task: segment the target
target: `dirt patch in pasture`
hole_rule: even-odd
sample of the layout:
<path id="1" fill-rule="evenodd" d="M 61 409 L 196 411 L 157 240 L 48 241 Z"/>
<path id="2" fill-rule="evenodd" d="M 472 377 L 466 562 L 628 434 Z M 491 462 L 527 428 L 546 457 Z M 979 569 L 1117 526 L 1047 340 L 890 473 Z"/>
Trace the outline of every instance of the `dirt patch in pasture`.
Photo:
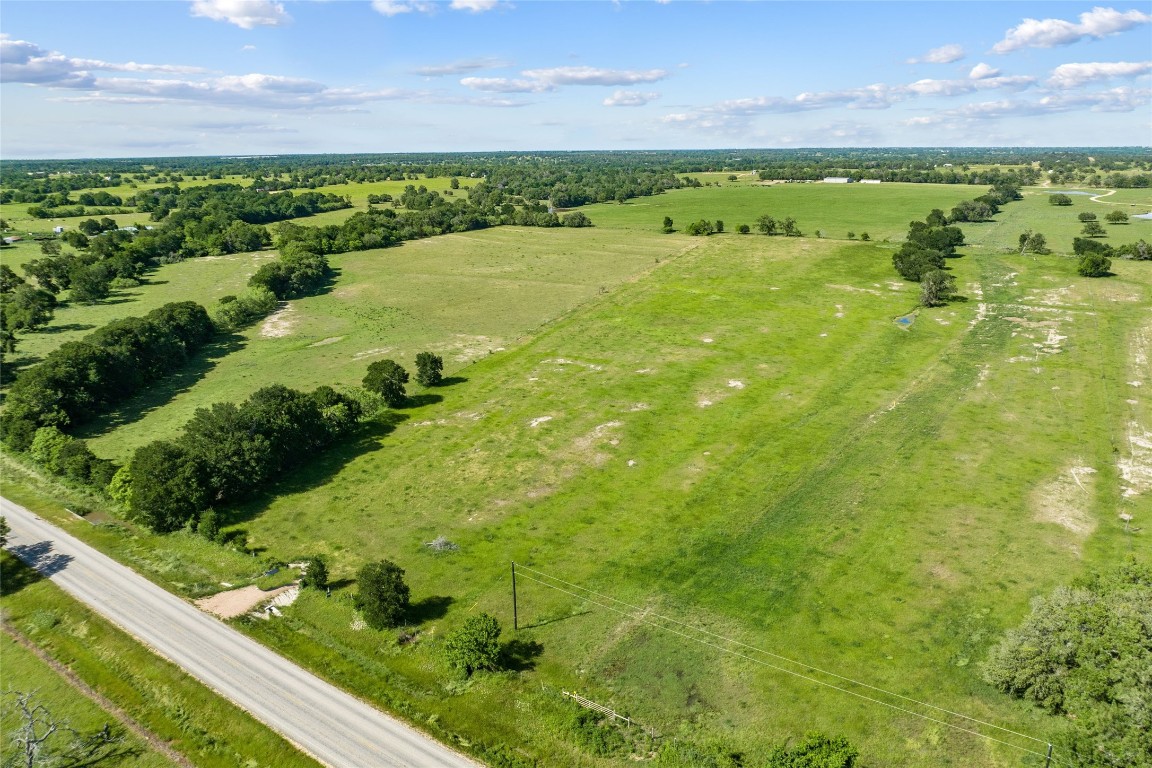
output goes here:
<path id="1" fill-rule="evenodd" d="M 1137 423 L 1129 423 L 1128 443 L 1129 455 L 1118 460 L 1117 464 L 1122 480 L 1122 495 L 1126 497 L 1137 496 L 1152 489 L 1152 433 L 1144 429 Z"/>
<path id="2" fill-rule="evenodd" d="M 278 338 L 290 335 L 296 324 L 295 308 L 286 302 L 281 304 L 280 308 L 266 319 L 262 325 L 260 333 L 263 338 Z"/>
<path id="3" fill-rule="evenodd" d="M 353 355 L 353 360 L 361 360 L 370 357 L 378 356 L 392 352 L 394 348 L 387 347 L 383 348 L 377 348 L 358 352 Z"/>
<path id="4" fill-rule="evenodd" d="M 879 296 L 884 294 L 880 291 L 875 289 L 858 287 L 849 285 L 833 284 L 826 284 L 825 287 L 827 288 L 852 292 L 856 292 Z"/>
<path id="5" fill-rule="evenodd" d="M 1056 478 L 1037 488 L 1032 495 L 1031 503 L 1035 521 L 1060 525 L 1081 539 L 1085 538 L 1095 530 L 1097 524 L 1089 509 L 1093 496 L 1096 472 L 1092 467 L 1072 466 L 1060 473 Z"/>
<path id="6" fill-rule="evenodd" d="M 221 592 L 214 595 L 196 600 L 195 604 L 200 608 L 221 618 L 228 619 L 243 615 L 261 604 L 272 600 L 294 589 L 298 590 L 298 586 L 290 585 L 266 592 L 253 585 L 245 587 Z"/>

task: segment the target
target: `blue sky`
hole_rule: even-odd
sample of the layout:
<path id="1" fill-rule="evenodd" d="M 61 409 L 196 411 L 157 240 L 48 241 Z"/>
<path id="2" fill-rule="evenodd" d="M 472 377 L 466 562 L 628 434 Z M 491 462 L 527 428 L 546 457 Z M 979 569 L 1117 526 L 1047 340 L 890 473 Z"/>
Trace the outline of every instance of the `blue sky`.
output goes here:
<path id="1" fill-rule="evenodd" d="M 5 0 L 0 23 L 0 153 L 5 158 L 364 152 L 840 146 L 1149 145 L 1152 139 L 1152 3 L 998 2 L 707 2 L 496 0 L 138 0 L 134 2 Z"/>

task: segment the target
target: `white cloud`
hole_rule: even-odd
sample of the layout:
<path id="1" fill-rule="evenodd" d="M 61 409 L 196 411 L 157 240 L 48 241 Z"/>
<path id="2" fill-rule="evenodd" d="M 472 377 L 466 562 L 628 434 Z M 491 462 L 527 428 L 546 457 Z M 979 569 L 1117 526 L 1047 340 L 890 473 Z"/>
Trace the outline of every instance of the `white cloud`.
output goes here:
<path id="1" fill-rule="evenodd" d="M 572 66 L 542 69 L 524 70 L 521 78 L 495 78 L 467 77 L 460 80 L 461 84 L 475 90 L 504 93 L 537 93 L 551 91 L 561 86 L 574 85 L 627 85 L 652 82 L 669 77 L 669 72 L 660 69 L 644 70 L 616 70 L 582 66 Z"/>
<path id="2" fill-rule="evenodd" d="M 960 60 L 966 55 L 962 46 L 957 44 L 949 44 L 931 50 L 922 57 L 907 59 L 907 64 L 930 63 L 946 64 Z"/>
<path id="3" fill-rule="evenodd" d="M 284 9 L 283 4 L 265 0 L 193 0 L 191 10 L 193 16 L 206 18 L 217 21 L 224 21 L 246 29 L 252 29 L 258 26 L 282 26 L 291 22 L 291 18 Z"/>
<path id="4" fill-rule="evenodd" d="M 1147 106 L 1152 100 L 1152 90 L 1146 89 L 1116 88 L 1100 92 L 1071 94 L 1061 93 L 1048 95 L 1035 100 L 1007 99 L 969 104 L 953 109 L 943 110 L 932 115 L 917 117 L 905 121 L 905 125 L 931 125 L 959 120 L 982 121 L 1018 117 L 1042 116 L 1083 110 L 1095 112 L 1131 112 Z"/>
<path id="5" fill-rule="evenodd" d="M 377 101 L 398 99 L 427 100 L 428 94 L 392 89 L 333 88 L 315 81 L 257 73 L 238 75 L 191 77 L 100 77 L 93 72 L 114 72 L 132 74 L 202 75 L 204 70 L 188 66 L 109 62 L 93 59 L 72 58 L 58 52 L 50 52 L 33 43 L 0 35 L 0 81 L 82 92 L 65 100 L 75 101 L 132 104 L 194 103 L 230 107 L 282 110 L 346 109 Z"/>
<path id="6" fill-rule="evenodd" d="M 405 13 L 414 12 L 423 12 L 428 13 L 432 12 L 435 8 L 434 4 L 430 2 L 423 2 L 420 0 L 372 0 L 372 8 L 381 14 L 389 17 Z"/>
<path id="7" fill-rule="evenodd" d="M 1121 77 L 1134 77 L 1152 72 L 1152 60 L 1143 62 L 1116 62 L 1070 63 L 1061 65 L 1055 68 L 1047 82 L 1050 86 L 1064 89 L 1075 88 L 1092 81 Z"/>
<path id="8" fill-rule="evenodd" d="M 410 71 L 415 74 L 427 77 L 438 77 L 462 74 L 466 72 L 488 69 L 501 68 L 509 66 L 509 62 L 503 60 L 491 58 L 479 58 L 459 61 L 441 65 L 430 65 L 416 68 Z"/>
<path id="9" fill-rule="evenodd" d="M 430 14 L 436 12 L 441 4 L 430 0 L 372 0 L 372 6 L 378 13 L 390 17 L 406 13 L 418 12 Z M 452 0 L 446 6 L 453 10 L 481 13 L 500 8 L 511 8 L 511 4 L 497 0 Z"/>
<path id="10" fill-rule="evenodd" d="M 531 80 L 504 78 L 493 78 L 467 77 L 460 80 L 461 84 L 472 89 L 489 92 L 506 93 L 535 93 L 554 90 L 554 86 L 538 80 Z"/>
<path id="11" fill-rule="evenodd" d="M 618 90 L 609 97 L 603 100 L 603 106 L 621 106 L 630 107 L 643 106 L 660 97 L 660 94 L 656 92 L 642 92 Z"/>
<path id="12" fill-rule="evenodd" d="M 13 40 L 9 35 L 0 35 L 0 81 L 75 88 L 91 87 L 95 80 L 91 71 L 104 71 L 179 74 L 193 74 L 205 72 L 202 68 L 188 66 L 145 64 L 134 62 L 119 63 L 93 59 L 72 58 L 58 52 L 48 51 L 33 43 L 22 40 Z"/>
<path id="13" fill-rule="evenodd" d="M 497 0 L 451 0 L 450 7 L 455 10 L 466 10 L 475 13 L 480 13 L 492 10 L 501 4 Z"/>
<path id="14" fill-rule="evenodd" d="M 969 73 L 968 77 L 975 80 L 984 79 L 996 76 L 1000 74 L 1000 70 L 992 67 L 982 62 L 976 65 Z"/>
<path id="15" fill-rule="evenodd" d="M 832 91 L 800 93 L 794 97 L 757 97 L 724 101 L 691 112 L 671 114 L 663 117 L 664 123 L 689 126 L 705 130 L 732 132 L 745 130 L 753 117 L 766 114 L 783 114 L 837 108 L 878 110 L 887 109 L 898 103 L 920 97 L 954 97 L 979 91 L 1004 89 L 1015 90 L 1028 88 L 1035 84 L 1036 78 L 1029 76 L 988 76 L 979 78 L 948 79 L 924 79 L 905 85 L 890 85 L 879 83 L 857 88 Z"/>
<path id="16" fill-rule="evenodd" d="M 1119 33 L 1143 24 L 1152 23 L 1152 15 L 1136 10 L 1121 12 L 1111 8 L 1097 7 L 1079 15 L 1080 23 L 1051 18 L 1041 20 L 1026 18 L 1017 26 L 1007 31 L 1004 39 L 992 47 L 993 52 L 1003 54 L 1029 47 L 1047 48 L 1071 44 L 1085 38 L 1100 38 Z"/>
<path id="17" fill-rule="evenodd" d="M 522 73 L 527 78 L 540 81 L 553 86 L 564 85 L 628 85 L 640 83 L 656 82 L 669 76 L 668 72 L 660 69 L 644 70 L 614 70 L 583 66 L 571 66 L 546 69 L 527 70 Z"/>

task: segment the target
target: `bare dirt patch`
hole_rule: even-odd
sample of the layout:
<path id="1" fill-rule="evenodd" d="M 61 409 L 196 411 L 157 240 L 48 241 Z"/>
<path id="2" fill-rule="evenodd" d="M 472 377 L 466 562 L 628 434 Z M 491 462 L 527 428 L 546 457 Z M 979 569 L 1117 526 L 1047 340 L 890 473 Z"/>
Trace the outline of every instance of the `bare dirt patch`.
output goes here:
<path id="1" fill-rule="evenodd" d="M 1096 473 L 1092 467 L 1072 466 L 1063 471 L 1052 480 L 1036 489 L 1032 496 L 1031 503 L 1035 521 L 1060 525 L 1081 539 L 1085 538 L 1095 530 L 1097 524 L 1089 509 L 1092 499 Z"/>
<path id="2" fill-rule="evenodd" d="M 203 610 L 225 619 L 232 618 L 245 614 L 263 603 L 272 600 L 293 589 L 298 589 L 294 584 L 266 592 L 253 585 L 245 587 L 221 592 L 214 595 L 196 600 L 195 604 Z"/>
<path id="3" fill-rule="evenodd" d="M 1152 489 L 1152 433 L 1144 429 L 1136 422 L 1131 422 L 1129 426 L 1128 441 L 1129 455 L 1119 459 L 1117 463 L 1122 482 L 1122 493 L 1126 498 L 1139 495 Z"/>
<path id="4" fill-rule="evenodd" d="M 295 309 L 292 305 L 285 302 L 281 304 L 280 308 L 266 319 L 261 327 L 261 336 L 267 338 L 278 338 L 290 335 L 298 320 L 294 317 Z"/>

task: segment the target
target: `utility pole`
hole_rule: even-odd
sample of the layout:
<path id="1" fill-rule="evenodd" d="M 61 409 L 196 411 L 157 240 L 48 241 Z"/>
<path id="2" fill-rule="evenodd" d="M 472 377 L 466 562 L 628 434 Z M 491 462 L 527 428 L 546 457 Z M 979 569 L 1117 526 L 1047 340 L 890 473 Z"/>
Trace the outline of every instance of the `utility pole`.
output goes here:
<path id="1" fill-rule="evenodd" d="M 516 588 L 516 571 L 515 562 L 513 561 L 511 565 L 512 589 L 513 614 L 514 620 L 514 631 L 518 631 L 517 591 Z"/>
<path id="2" fill-rule="evenodd" d="M 1046 768 L 1050 768 L 1051 764 L 1052 757 L 1053 745 L 1049 742 L 1046 759 L 1046 765 L 1045 763 Z"/>

